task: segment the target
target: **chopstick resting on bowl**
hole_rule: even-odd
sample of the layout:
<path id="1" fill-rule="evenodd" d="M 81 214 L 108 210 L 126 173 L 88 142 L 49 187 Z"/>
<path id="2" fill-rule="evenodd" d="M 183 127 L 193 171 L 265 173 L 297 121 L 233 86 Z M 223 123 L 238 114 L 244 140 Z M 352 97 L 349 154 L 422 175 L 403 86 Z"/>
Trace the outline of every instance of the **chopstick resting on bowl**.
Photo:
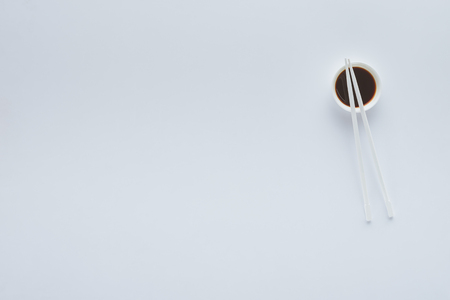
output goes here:
<path id="1" fill-rule="evenodd" d="M 350 78 L 349 66 L 346 58 L 345 62 L 346 72 L 346 76 L 348 95 L 350 105 L 353 128 L 355 140 L 357 155 L 359 169 L 360 173 L 360 177 L 363 194 L 365 214 L 367 222 L 371 221 L 372 219 L 371 209 L 369 201 L 367 188 L 362 158 L 361 142 L 360 141 L 359 132 L 354 99 L 352 85 Z"/>

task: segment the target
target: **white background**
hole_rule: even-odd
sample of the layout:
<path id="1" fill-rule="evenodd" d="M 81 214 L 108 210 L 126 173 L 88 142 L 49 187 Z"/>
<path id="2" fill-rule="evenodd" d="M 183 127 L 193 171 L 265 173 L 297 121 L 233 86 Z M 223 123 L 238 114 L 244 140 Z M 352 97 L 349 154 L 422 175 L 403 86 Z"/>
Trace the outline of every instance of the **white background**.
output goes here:
<path id="1" fill-rule="evenodd" d="M 180 0 L 122 1 L 74 1 L 0 0 L 0 299 L 435 299 L 450 299 L 450 203 L 449 199 L 450 107 L 450 3 L 446 1 L 278 1 L 270 0 L 184 1 Z M 380 75 L 384 88 L 379 103 L 367 113 L 396 217 L 389 221 L 369 155 L 366 135 L 360 126 L 374 222 L 365 222 L 350 114 L 338 107 L 332 98 L 331 79 L 346 57 L 371 65 Z"/>

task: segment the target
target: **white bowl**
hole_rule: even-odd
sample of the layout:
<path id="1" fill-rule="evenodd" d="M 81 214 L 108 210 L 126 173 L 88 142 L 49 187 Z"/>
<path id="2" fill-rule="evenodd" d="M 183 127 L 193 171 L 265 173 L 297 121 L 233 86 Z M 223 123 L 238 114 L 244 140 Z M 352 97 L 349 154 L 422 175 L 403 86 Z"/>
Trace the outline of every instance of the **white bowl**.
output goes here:
<path id="1" fill-rule="evenodd" d="M 352 67 L 359 67 L 364 69 L 368 71 L 373 77 L 375 81 L 376 87 L 375 95 L 373 97 L 369 102 L 364 105 L 365 112 L 371 108 L 379 101 L 381 90 L 381 84 L 379 76 L 373 68 L 366 64 L 358 62 L 352 62 Z M 351 108 L 343 103 L 337 95 L 335 85 L 336 85 L 336 81 L 339 75 L 345 70 L 345 66 L 342 66 L 335 75 L 333 79 L 333 96 L 337 104 L 343 109 L 351 113 Z M 360 113 L 360 109 L 359 107 L 355 109 L 357 113 Z"/>

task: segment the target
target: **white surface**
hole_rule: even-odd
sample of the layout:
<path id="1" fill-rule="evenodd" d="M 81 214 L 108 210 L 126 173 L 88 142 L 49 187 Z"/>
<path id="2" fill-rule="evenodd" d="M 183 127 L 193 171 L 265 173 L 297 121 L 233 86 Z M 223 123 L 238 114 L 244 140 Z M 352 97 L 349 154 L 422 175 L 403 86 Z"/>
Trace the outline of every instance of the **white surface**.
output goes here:
<path id="1" fill-rule="evenodd" d="M 450 168 L 449 112 L 450 54 L 450 2 L 446 1 L 181 1 L 4 1 L 0 2 L 0 300 L 21 299 L 450 299 L 449 174 Z M 362 195 L 358 179 L 350 114 L 336 106 L 329 83 L 345 57 L 371 65 L 381 77 L 383 90 L 379 104 L 367 112 L 396 217 L 388 220 L 371 161 L 365 160 L 373 214 L 372 224 L 364 220 Z M 362 133 L 362 146 L 370 149 Z"/>

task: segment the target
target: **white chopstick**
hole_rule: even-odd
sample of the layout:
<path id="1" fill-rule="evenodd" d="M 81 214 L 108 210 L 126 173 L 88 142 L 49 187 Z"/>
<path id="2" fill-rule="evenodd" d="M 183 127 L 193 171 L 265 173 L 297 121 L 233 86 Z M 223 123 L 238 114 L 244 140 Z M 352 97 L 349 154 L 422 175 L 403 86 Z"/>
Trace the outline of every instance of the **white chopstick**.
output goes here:
<path id="1" fill-rule="evenodd" d="M 384 180 L 382 175 L 377 156 L 373 140 L 368 121 L 365 111 L 364 106 L 360 92 L 354 72 L 350 60 L 348 60 L 348 66 L 350 70 L 352 80 L 360 110 L 365 130 L 369 139 L 370 146 L 378 177 L 381 188 L 383 195 L 388 215 L 391 219 L 394 215 L 393 208 L 388 196 L 387 191 Z M 353 92 L 351 98 L 353 98 Z M 346 65 L 347 67 L 347 60 Z M 348 76 L 347 81 L 348 83 Z"/>
<path id="2" fill-rule="evenodd" d="M 345 62 L 346 72 L 346 78 L 347 84 L 348 94 L 351 110 L 351 114 L 354 134 L 357 154 L 358 163 L 359 167 L 361 184 L 363 193 L 364 205 L 366 220 L 368 222 L 372 220 L 371 208 L 370 206 L 364 170 L 362 158 L 362 153 L 360 140 L 357 120 L 353 92 L 352 86 L 350 78 L 349 66 L 346 58 Z"/>

